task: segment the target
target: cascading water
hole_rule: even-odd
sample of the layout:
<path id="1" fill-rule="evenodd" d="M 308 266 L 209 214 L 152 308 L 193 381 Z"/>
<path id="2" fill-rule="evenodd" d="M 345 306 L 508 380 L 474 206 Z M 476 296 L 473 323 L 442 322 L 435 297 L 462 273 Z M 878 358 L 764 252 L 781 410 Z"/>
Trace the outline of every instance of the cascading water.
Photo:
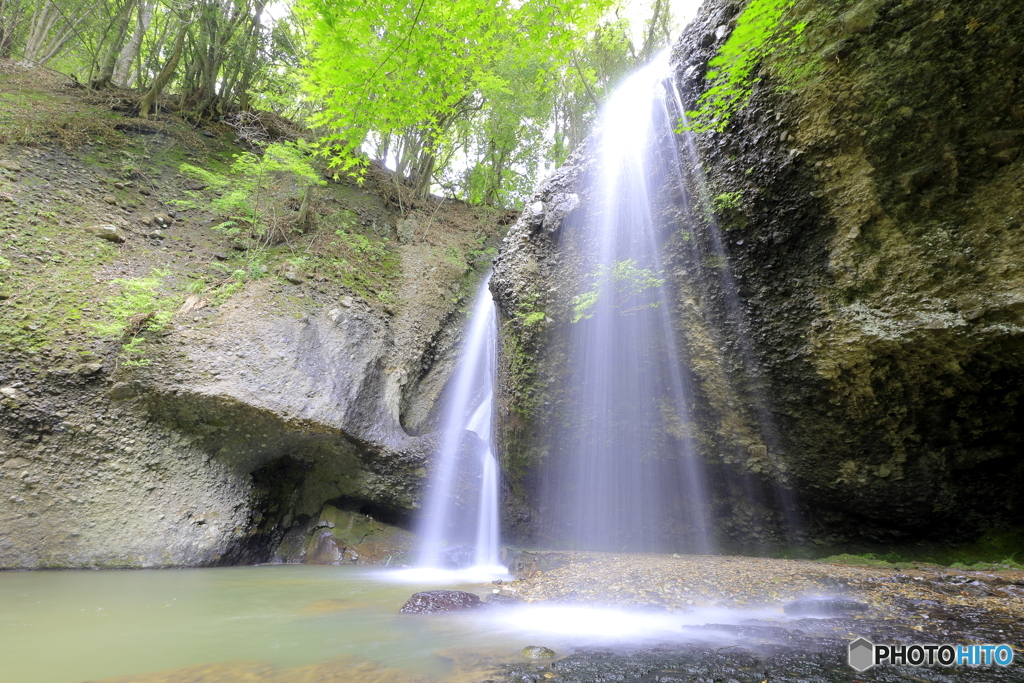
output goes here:
<path id="1" fill-rule="evenodd" d="M 684 109 L 665 52 L 626 80 L 605 104 L 589 147 L 578 188 L 585 209 L 569 215 L 559 235 L 560 281 L 574 285 L 572 319 L 560 325 L 566 356 L 562 374 L 564 399 L 553 407 L 545 476 L 540 479 L 544 536 L 555 545 L 583 549 L 709 553 L 717 550 L 716 520 L 731 514 L 730 524 L 755 537 L 765 526 L 764 509 L 785 514 L 791 509 L 784 492 L 755 471 L 733 466 L 744 452 L 757 453 L 766 463 L 776 456 L 779 442 L 758 386 L 758 370 L 744 333 L 745 325 L 724 242 L 713 215 L 692 139 L 676 132 Z M 696 402 L 691 376 L 723 378 L 722 403 L 744 407 L 746 418 L 735 412 L 727 418 Z M 692 326 L 679 325 L 687 305 L 691 315 L 702 316 L 692 298 L 724 303 Z M 699 336 L 701 370 L 691 366 L 692 334 Z M 715 467 L 709 467 L 697 443 L 711 445 Z M 697 214 L 706 230 L 699 235 L 689 223 Z M 730 375 L 744 385 L 729 387 Z M 792 529 L 791 519 L 778 524 Z"/>
<path id="2" fill-rule="evenodd" d="M 497 322 L 495 305 L 488 287 L 489 275 L 484 281 L 475 299 L 464 347 L 445 398 L 441 446 L 420 521 L 420 540 L 419 566 L 431 568 L 463 568 L 468 566 L 503 573 L 505 568 L 500 566 L 498 502 L 499 475 L 492 444 L 493 401 L 494 394 Z"/>
<path id="3" fill-rule="evenodd" d="M 595 205 L 588 215 L 565 229 L 563 245 L 581 283 L 570 328 L 567 383 L 570 403 L 561 427 L 552 437 L 554 475 L 546 478 L 543 497 L 550 538 L 569 547 L 635 551 L 671 549 L 705 553 L 713 549 L 706 508 L 705 479 L 691 427 L 691 393 L 678 355 L 667 283 L 660 254 L 661 241 L 652 207 L 661 165 L 653 164 L 657 123 L 669 124 L 663 103 L 655 98 L 668 71 L 666 54 L 628 79 L 613 95 L 602 112 L 597 134 L 598 170 L 587 179 L 584 191 Z"/>

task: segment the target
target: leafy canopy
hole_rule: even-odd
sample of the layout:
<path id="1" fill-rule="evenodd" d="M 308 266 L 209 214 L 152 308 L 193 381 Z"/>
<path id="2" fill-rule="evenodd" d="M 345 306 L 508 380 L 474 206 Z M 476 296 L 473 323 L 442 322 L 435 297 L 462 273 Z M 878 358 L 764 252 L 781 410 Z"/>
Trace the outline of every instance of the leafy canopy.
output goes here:
<path id="1" fill-rule="evenodd" d="M 517 0 L 368 0 L 359 3 L 336 0 L 302 0 L 296 11 L 309 30 L 310 47 L 306 70 L 306 91 L 322 102 L 322 110 L 313 117 L 313 123 L 324 128 L 333 147 L 333 163 L 349 173 L 360 165 L 360 147 L 372 137 L 419 131 L 428 154 L 437 151 L 457 121 L 504 95 L 515 95 L 517 90 L 541 90 L 609 7 L 612 0 Z M 529 73 L 530 83 L 517 79 Z"/>

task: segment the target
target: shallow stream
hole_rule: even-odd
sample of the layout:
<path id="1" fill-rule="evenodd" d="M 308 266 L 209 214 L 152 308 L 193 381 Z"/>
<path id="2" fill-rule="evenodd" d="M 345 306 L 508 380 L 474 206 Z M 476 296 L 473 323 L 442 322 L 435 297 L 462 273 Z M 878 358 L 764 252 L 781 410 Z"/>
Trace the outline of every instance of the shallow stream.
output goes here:
<path id="1" fill-rule="evenodd" d="M 713 609 L 686 612 L 647 612 L 617 608 L 555 607 L 548 605 L 490 606 L 472 612 L 443 615 L 401 615 L 399 609 L 413 592 L 437 588 L 464 588 L 482 595 L 492 589 L 490 584 L 442 585 L 395 571 L 349 567 L 278 565 L 230 568 L 132 571 L 41 571 L 0 573 L 0 681 L 7 683 L 76 683 L 204 665 L 226 667 L 137 680 L 270 680 L 254 671 L 281 671 L 282 680 L 300 680 L 285 671 L 351 656 L 399 671 L 347 678 L 312 678 L 308 680 L 403 680 L 423 675 L 436 679 L 475 678 L 466 668 L 469 661 L 514 662 L 525 645 L 542 645 L 563 653 L 578 647 L 716 641 L 715 631 L 693 631 L 686 626 L 735 623 L 751 617 L 785 619 L 781 610 L 748 611 Z"/>

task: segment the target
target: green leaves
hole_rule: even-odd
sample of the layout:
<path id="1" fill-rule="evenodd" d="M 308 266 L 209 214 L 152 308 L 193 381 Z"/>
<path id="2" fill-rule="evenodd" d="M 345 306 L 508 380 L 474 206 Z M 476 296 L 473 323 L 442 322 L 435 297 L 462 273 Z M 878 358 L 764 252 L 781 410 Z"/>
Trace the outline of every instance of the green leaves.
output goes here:
<path id="1" fill-rule="evenodd" d="M 312 122 L 323 130 L 331 164 L 342 173 L 359 176 L 362 154 L 374 147 L 382 158 L 390 153 L 401 157 L 399 166 L 420 181 L 421 190 L 456 160 L 476 157 L 490 169 L 491 177 L 476 177 L 475 199 L 500 202 L 497 190 L 511 177 L 519 132 L 542 137 L 546 112 L 537 112 L 537 97 L 556 79 L 552 76 L 569 61 L 569 56 L 610 4 L 610 0 L 580 3 L 569 0 L 369 0 L 357 3 L 338 0 L 302 0 L 296 12 L 309 27 L 310 59 L 305 63 L 305 91 L 323 106 Z M 448 178 L 450 184 L 462 179 Z"/>
<path id="2" fill-rule="evenodd" d="M 712 84 L 698 99 L 696 111 L 687 112 L 688 121 L 682 121 L 682 129 L 696 132 L 723 131 L 734 113 L 745 106 L 755 82 L 754 71 L 763 58 L 771 52 L 800 39 L 805 24 L 796 24 L 790 31 L 778 31 L 784 13 L 792 6 L 794 0 L 751 0 L 738 18 L 735 28 L 709 64 L 706 79 Z"/>
<path id="3" fill-rule="evenodd" d="M 182 174 L 200 180 L 216 193 L 209 205 L 228 219 L 213 228 L 234 235 L 241 231 L 240 223 L 244 223 L 261 234 L 264 229 L 261 219 L 260 196 L 271 184 L 275 173 L 291 174 L 301 187 L 327 184 L 312 165 L 307 151 L 312 150 L 313 146 L 301 139 L 296 143 L 271 143 L 261 153 L 245 152 L 235 155 L 228 174 L 213 172 L 188 163 L 181 164 L 179 169 Z M 197 191 L 187 191 L 190 199 L 176 200 L 176 204 L 188 208 L 199 206 L 201 202 Z"/>
<path id="4" fill-rule="evenodd" d="M 603 291 L 614 296 L 614 305 L 622 315 L 647 308 L 657 308 L 658 302 L 639 302 L 636 298 L 649 289 L 658 288 L 664 285 L 665 279 L 662 272 L 647 268 L 640 268 L 632 258 L 614 262 L 610 268 L 603 265 L 597 267 L 591 276 L 592 288 L 580 294 L 573 301 L 574 307 L 573 324 L 594 316 L 591 310 L 598 302 Z"/>
<path id="5" fill-rule="evenodd" d="M 98 335 L 113 337 L 135 337 L 144 329 L 160 329 L 168 323 L 173 313 L 164 307 L 165 303 L 160 296 L 160 290 L 169 271 L 154 269 L 148 277 L 129 279 L 116 278 L 113 282 L 121 287 L 121 292 L 105 301 L 103 307 L 108 319 L 101 321 L 94 321 L 89 324 Z"/>

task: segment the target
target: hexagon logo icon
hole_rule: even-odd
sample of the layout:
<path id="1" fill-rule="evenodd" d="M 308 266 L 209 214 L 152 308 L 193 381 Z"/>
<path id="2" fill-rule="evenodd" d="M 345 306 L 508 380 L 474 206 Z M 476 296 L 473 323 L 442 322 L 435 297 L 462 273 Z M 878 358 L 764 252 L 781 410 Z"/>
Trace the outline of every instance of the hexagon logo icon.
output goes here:
<path id="1" fill-rule="evenodd" d="M 863 671 L 874 665 L 874 645 L 870 642 L 863 638 L 858 638 L 849 644 L 848 655 L 848 662 L 851 667 L 858 671 Z"/>

